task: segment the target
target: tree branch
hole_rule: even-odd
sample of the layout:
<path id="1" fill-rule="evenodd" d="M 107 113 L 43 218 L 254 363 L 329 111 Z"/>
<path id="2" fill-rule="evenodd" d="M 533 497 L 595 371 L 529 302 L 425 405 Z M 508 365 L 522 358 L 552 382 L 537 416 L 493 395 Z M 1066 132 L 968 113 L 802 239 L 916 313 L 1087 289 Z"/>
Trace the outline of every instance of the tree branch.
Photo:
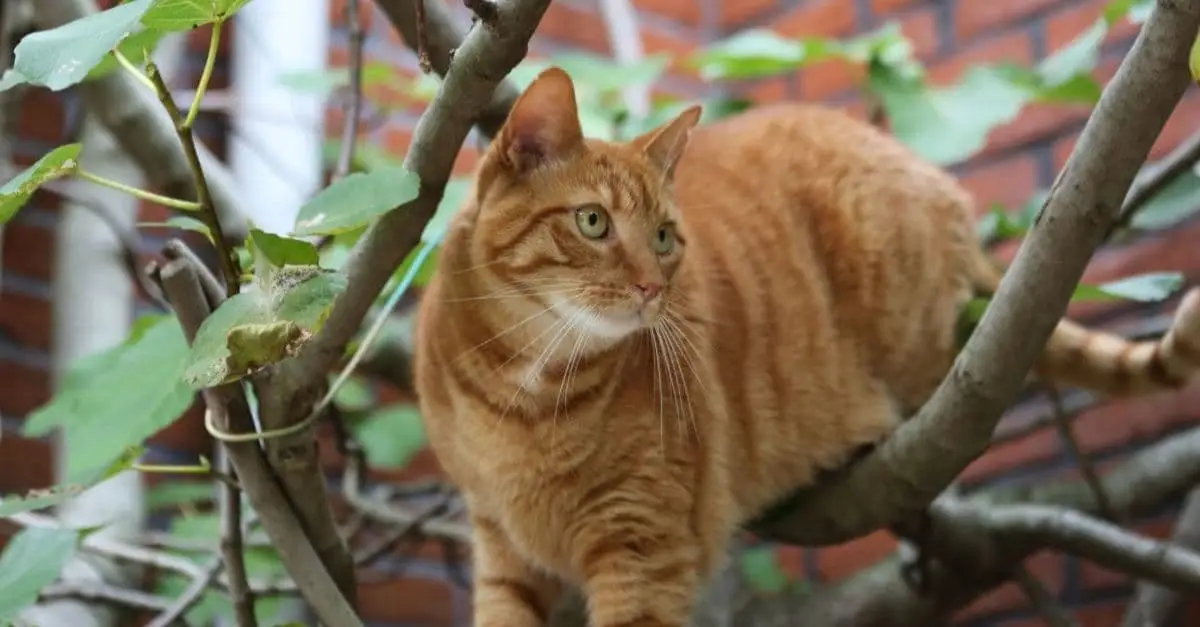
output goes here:
<path id="1" fill-rule="evenodd" d="M 467 38 L 468 31 L 460 26 L 448 4 L 440 1 L 425 2 L 425 45 L 432 69 L 440 76 L 445 77 L 451 66 L 451 61 L 456 55 L 456 48 Z M 474 122 L 482 134 L 490 138 L 499 131 L 519 93 L 518 89 L 507 80 L 498 80 L 489 102 L 478 113 Z M 417 9 L 417 0 L 376 0 L 376 4 L 400 33 L 406 44 L 416 52 L 419 48 Z M 494 2 L 482 5 L 490 8 L 473 8 L 474 12 L 479 16 L 485 29 L 503 20 L 502 11 Z M 537 20 L 542 15 L 539 10 Z"/>
<path id="2" fill-rule="evenodd" d="M 280 370 L 287 384 L 278 386 L 283 394 L 290 396 L 324 378 L 326 373 L 338 360 L 380 291 L 404 257 L 418 242 L 424 226 L 436 211 L 459 150 L 473 123 L 491 101 L 495 88 L 525 56 L 528 43 L 550 0 L 515 0 L 498 5 L 495 19 L 472 30 L 454 56 L 453 64 L 437 94 L 418 122 L 404 166 L 421 178 L 421 191 L 416 199 L 390 212 L 373 224 L 359 241 L 345 265 L 349 285 L 335 302 L 326 323 L 296 358 L 280 364 Z M 431 15 L 440 3 L 430 3 Z"/>
<path id="3" fill-rule="evenodd" d="M 349 61 L 349 96 L 343 111 L 344 118 L 340 149 L 333 174 L 334 181 L 343 178 L 349 173 L 356 149 L 363 99 L 363 89 L 362 84 L 364 33 L 359 13 L 360 0 L 348 0 L 346 7 L 346 20 L 348 33 Z"/>
<path id="4" fill-rule="evenodd" d="M 299 589 L 322 622 L 330 627 L 362 627 L 351 605 L 355 595 L 353 579 L 334 580 L 337 573 L 324 562 L 300 522 L 291 502 L 285 496 L 257 443 L 252 441 L 223 443 L 243 488 L 285 566 Z M 198 279 L 208 270 L 181 259 L 168 264 L 163 270 L 163 287 L 178 316 L 189 344 L 211 310 L 201 284 L 216 281 Z M 223 420 L 217 426 L 228 432 L 246 432 L 254 430 L 248 405 L 238 382 L 204 390 L 203 394 L 207 407 Z"/>
<path id="5" fill-rule="evenodd" d="M 1177 620 L 1182 608 L 1184 597 L 1174 590 L 1150 581 L 1142 581 L 1137 586 L 1122 623 L 1122 627 L 1138 627 L 1167 625 Z M 1200 489 L 1193 489 L 1187 498 L 1177 520 L 1171 541 L 1180 546 L 1195 550 L 1200 549 Z"/>
<path id="6" fill-rule="evenodd" d="M 191 170 L 177 141 L 174 127 L 153 96 L 125 72 L 111 72 L 101 78 L 83 82 L 75 87 L 87 112 L 110 131 L 121 147 L 142 170 L 148 181 L 164 195 L 184 199 L 195 199 Z M 236 244 L 245 238 L 247 231 L 246 216 L 250 214 L 239 200 L 232 173 L 201 144 L 197 150 L 212 192 L 212 198 L 229 242 Z M 94 0 L 38 0 L 32 3 L 38 23 L 44 28 L 53 28 L 84 17 L 99 10 Z"/>
<path id="7" fill-rule="evenodd" d="M 1093 252 L 1114 223 L 1129 186 L 1157 136 L 1190 81 L 1186 58 L 1200 24 L 1200 0 L 1160 0 L 1090 117 L 1071 156 L 980 323 L 936 392 L 920 411 L 866 457 L 828 482 L 799 493 L 756 525 L 756 531 L 787 542 L 809 545 L 842 542 L 904 519 L 921 510 L 984 450 L 1002 412 L 1010 405 L 1060 317 Z"/>
<path id="8" fill-rule="evenodd" d="M 1021 588 L 1031 603 L 1046 622 L 1049 627 L 1078 627 L 1078 623 L 1070 615 L 1044 585 L 1025 568 L 1022 566 L 1017 569 L 1014 580 Z"/>

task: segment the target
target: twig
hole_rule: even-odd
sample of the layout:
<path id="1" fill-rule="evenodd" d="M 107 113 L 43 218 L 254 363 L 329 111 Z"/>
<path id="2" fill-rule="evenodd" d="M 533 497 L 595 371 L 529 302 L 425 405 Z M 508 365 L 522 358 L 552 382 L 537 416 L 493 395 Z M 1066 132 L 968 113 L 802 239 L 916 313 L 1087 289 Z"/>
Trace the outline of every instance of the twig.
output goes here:
<path id="1" fill-rule="evenodd" d="M 240 274 L 236 257 L 228 244 L 214 204 L 191 127 L 186 125 L 183 116 L 155 64 L 152 62 L 147 64 L 147 76 L 154 84 L 160 101 L 170 117 L 192 173 L 196 197 L 201 207 L 198 213 L 210 230 L 219 256 L 219 263 L 225 282 L 226 294 L 230 296 L 237 294 L 240 287 Z"/>
<path id="2" fill-rule="evenodd" d="M 204 592 L 216 579 L 223 566 L 221 559 L 214 559 L 207 567 L 203 577 L 194 578 L 183 592 L 171 605 L 160 612 L 146 627 L 167 627 L 181 621 L 183 616 L 202 598 Z"/>
<path id="3" fill-rule="evenodd" d="M 1056 386 L 1048 384 L 1043 386 L 1047 392 L 1053 411 L 1055 425 L 1063 442 L 1076 463 L 1086 483 L 1091 490 L 1096 501 L 1097 509 L 1102 518 L 1110 521 L 1117 522 L 1113 511 L 1090 456 L 1081 448 L 1073 432 L 1070 417 L 1065 408 L 1061 394 Z"/>
<path id="4" fill-rule="evenodd" d="M 64 583 L 50 584 L 39 593 L 39 599 L 45 600 L 61 598 L 75 598 L 90 601 L 107 603 L 135 609 L 165 612 L 173 603 L 168 598 L 139 591 L 96 583 Z"/>
<path id="5" fill-rule="evenodd" d="M 427 37 L 426 46 L 433 71 L 444 78 L 449 71 L 452 57 L 469 32 L 456 19 L 449 5 L 443 2 L 427 2 L 424 8 Z M 477 115 L 474 123 L 482 134 L 491 138 L 499 131 L 519 93 L 518 89 L 509 80 L 500 80 L 486 106 Z M 416 0 L 376 0 L 376 4 L 400 33 L 406 44 L 415 50 L 418 44 L 416 29 Z M 485 0 L 466 0 L 465 4 L 488 26 L 494 25 L 501 21 L 496 4 Z"/>
<path id="6" fill-rule="evenodd" d="M 346 10 L 349 53 L 349 95 L 344 108 L 344 120 L 340 151 L 332 177 L 335 181 L 345 177 L 350 171 L 357 144 L 363 98 L 362 82 L 364 35 L 360 15 L 360 0 L 348 0 Z"/>
<path id="7" fill-rule="evenodd" d="M 350 505 L 363 514 L 377 521 L 403 528 L 415 528 L 423 535 L 430 537 L 444 537 L 460 542 L 469 542 L 471 535 L 470 528 L 467 524 L 433 518 L 426 512 L 411 513 L 391 506 L 386 503 L 368 497 L 362 493 L 361 484 L 362 475 L 361 462 L 355 461 L 355 456 L 349 456 L 343 476 L 343 496 Z"/>
<path id="8" fill-rule="evenodd" d="M 240 490 L 223 484 L 220 488 L 218 507 L 221 518 L 221 532 L 220 549 L 229 577 L 228 585 L 238 627 L 256 627 L 257 621 L 254 609 L 254 599 L 249 589 L 243 549 L 243 539 Z M 218 452 L 218 468 L 224 473 L 233 473 L 227 452 L 223 447 Z M 215 411 L 210 406 L 206 411 Z"/>
<path id="9" fill-rule="evenodd" d="M 1020 566 L 1015 571 L 1013 578 L 1028 598 L 1031 604 L 1046 622 L 1048 627 L 1077 627 L 1078 623 L 1070 616 L 1064 608 L 1042 583 L 1029 572 L 1024 566 Z"/>
<path id="10" fill-rule="evenodd" d="M 416 20 L 417 50 L 418 64 L 421 71 L 425 74 L 431 73 L 432 67 L 428 51 L 428 37 L 426 33 L 426 0 L 415 0 Z"/>
<path id="11" fill-rule="evenodd" d="M 1191 79 L 1185 60 L 1200 24 L 1200 0 L 1158 3 L 1089 119 L 1072 154 L 981 321 L 937 390 L 915 417 L 907 421 L 870 454 L 834 479 L 798 494 L 754 527 L 756 531 L 779 540 L 805 545 L 842 542 L 912 516 L 933 499 L 986 448 L 997 421 L 1020 390 L 1033 363 L 1063 314 L 1090 258 L 1115 219 L 1130 182 Z"/>
<path id="12" fill-rule="evenodd" d="M 185 260 L 195 268 L 208 268 L 199 257 L 186 243 L 179 239 L 171 239 L 165 245 L 162 251 L 163 255 L 169 260 Z M 213 310 L 225 299 L 225 291 L 218 280 L 210 272 L 204 271 L 197 274 L 206 301 Z"/>
<path id="13" fill-rule="evenodd" d="M 1134 182 L 1126 197 L 1122 207 L 1120 216 L 1110 232 L 1129 226 L 1138 212 L 1177 178 L 1200 162 L 1200 131 L 1188 138 L 1157 163 L 1147 166 Z"/>

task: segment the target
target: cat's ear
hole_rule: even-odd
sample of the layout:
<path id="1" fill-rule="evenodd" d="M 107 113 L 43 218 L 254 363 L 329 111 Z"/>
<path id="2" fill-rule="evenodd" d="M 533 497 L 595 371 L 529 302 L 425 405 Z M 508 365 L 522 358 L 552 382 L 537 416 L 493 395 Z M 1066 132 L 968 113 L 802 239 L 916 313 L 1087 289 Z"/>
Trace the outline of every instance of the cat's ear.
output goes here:
<path id="1" fill-rule="evenodd" d="M 565 71 L 555 66 L 541 72 L 517 99 L 499 135 L 498 148 L 506 163 L 519 173 L 525 173 L 544 163 L 563 157 L 582 146 L 583 140 L 573 82 Z"/>
<path id="2" fill-rule="evenodd" d="M 643 152 L 656 167 L 660 169 L 666 179 L 672 178 L 675 166 L 682 154 L 687 143 L 690 131 L 698 122 L 702 112 L 701 105 L 693 105 L 682 112 L 671 121 L 633 140 L 632 144 Z"/>

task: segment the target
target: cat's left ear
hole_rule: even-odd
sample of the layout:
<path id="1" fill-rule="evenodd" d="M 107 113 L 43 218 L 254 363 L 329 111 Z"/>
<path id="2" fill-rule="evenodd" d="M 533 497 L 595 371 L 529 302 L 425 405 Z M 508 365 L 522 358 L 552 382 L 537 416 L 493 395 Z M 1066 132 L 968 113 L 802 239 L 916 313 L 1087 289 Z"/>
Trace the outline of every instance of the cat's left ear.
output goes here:
<path id="1" fill-rule="evenodd" d="M 674 169 L 686 146 L 691 129 L 695 127 L 701 117 L 702 109 L 701 105 L 693 105 L 682 112 L 671 121 L 662 126 L 634 139 L 632 143 L 635 147 L 640 148 L 653 164 L 661 170 L 665 179 L 669 180 L 673 177 Z"/>

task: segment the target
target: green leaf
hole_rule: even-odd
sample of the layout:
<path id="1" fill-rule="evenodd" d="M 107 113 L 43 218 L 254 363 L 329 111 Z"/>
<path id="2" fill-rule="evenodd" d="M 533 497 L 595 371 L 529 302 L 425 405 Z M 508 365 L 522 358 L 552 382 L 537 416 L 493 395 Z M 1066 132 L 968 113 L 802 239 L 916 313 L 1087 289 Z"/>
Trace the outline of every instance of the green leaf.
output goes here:
<path id="1" fill-rule="evenodd" d="M 1136 212 L 1131 221 L 1131 226 L 1138 229 L 1155 230 L 1170 227 L 1196 214 L 1200 209 L 1200 178 L 1194 170 L 1189 168 L 1161 189 Z"/>
<path id="2" fill-rule="evenodd" d="M 325 235 L 340 233 L 365 225 L 387 212 L 416 198 L 420 189 L 420 179 L 416 174 L 402 167 L 373 170 L 368 173 L 353 173 L 322 190 L 300 209 L 293 235 L 298 236 Z"/>
<path id="3" fill-rule="evenodd" d="M 189 30 L 204 24 L 228 20 L 250 0 L 154 0 L 154 4 L 142 18 L 142 23 L 149 28 L 171 31 Z"/>
<path id="4" fill-rule="evenodd" d="M 1194 82 L 1200 82 L 1200 33 L 1193 41 L 1189 54 L 1189 69 Z"/>
<path id="5" fill-rule="evenodd" d="M 129 451 L 176 420 L 192 403 L 195 394 L 181 380 L 188 349 L 181 327 L 174 316 L 156 316 L 142 332 L 124 343 L 81 362 L 81 370 L 71 369 L 75 376 L 68 376 L 50 402 L 36 410 L 25 423 L 23 432 L 28 436 L 44 434 L 56 427 L 63 427 L 67 446 L 66 483 L 89 482 Z"/>
<path id="6" fill-rule="evenodd" d="M 424 448 L 427 442 L 423 424 L 416 408 L 410 405 L 391 405 L 378 410 L 353 427 L 356 438 L 363 444 L 368 462 L 374 467 L 404 468 L 416 454 Z"/>
<path id="7" fill-rule="evenodd" d="M 269 283 L 254 291 L 242 292 L 223 303 L 203 324 L 194 339 L 183 376 L 187 384 L 197 390 L 237 380 L 264 365 L 277 362 L 295 353 L 311 335 L 318 330 L 334 300 L 345 289 L 346 281 L 342 274 L 310 266 L 288 266 L 273 273 Z"/>
<path id="8" fill-rule="evenodd" d="M 142 66 L 149 58 L 148 53 L 153 53 L 160 41 L 167 33 L 156 30 L 143 30 L 127 36 L 116 48 L 135 66 Z M 109 51 L 98 64 L 89 71 L 84 80 L 94 80 L 101 78 L 118 69 L 119 65 L 114 54 Z"/>
<path id="9" fill-rule="evenodd" d="M 791 580 L 780 566 L 778 555 L 772 547 L 752 547 L 743 551 L 740 557 L 741 569 L 746 580 L 756 592 L 767 594 L 776 594 L 785 590 Z"/>
<path id="10" fill-rule="evenodd" d="M 796 69 L 804 64 L 827 56 L 834 46 L 828 40 L 814 39 L 800 41 L 786 38 L 768 29 L 752 29 L 742 31 L 729 38 L 714 44 L 692 58 L 689 63 L 707 80 L 728 79 L 745 79 L 769 76 Z"/>
<path id="11" fill-rule="evenodd" d="M 36 601 L 41 590 L 58 579 L 62 571 L 74 556 L 79 538 L 78 531 L 58 528 L 29 527 L 22 530 L 12 537 L 0 559 L 0 624 L 14 620 L 19 612 Z"/>
<path id="12" fill-rule="evenodd" d="M 1099 58 L 1099 48 L 1108 30 L 1102 18 L 1096 21 L 1088 30 L 1078 36 L 1070 43 L 1042 60 L 1038 65 L 1036 71 L 1048 85 L 1060 85 L 1083 73 L 1089 73 L 1095 68 Z"/>
<path id="13" fill-rule="evenodd" d="M 1029 90 L 1007 79 L 1004 72 L 990 67 L 974 67 L 961 83 L 946 89 L 930 89 L 921 84 L 890 78 L 884 75 L 873 76 L 871 86 L 881 98 L 891 124 L 893 135 L 918 153 L 941 166 L 968 158 L 984 146 L 989 132 L 998 125 L 1011 121 L 1031 98 Z"/>
<path id="14" fill-rule="evenodd" d="M 273 267 L 282 267 L 286 265 L 319 265 L 319 255 L 315 246 L 307 241 L 277 235 L 251 228 L 249 235 L 255 250 L 262 254 Z"/>
<path id="15" fill-rule="evenodd" d="M 1140 302 L 1158 302 L 1167 298 L 1183 284 L 1184 278 L 1182 274 L 1177 272 L 1154 272 L 1128 277 L 1096 286 L 1084 284 L 1079 285 L 1074 292 L 1072 301 L 1107 301 L 1125 299 Z"/>
<path id="16" fill-rule="evenodd" d="M 76 160 L 82 147 L 80 143 L 59 146 L 0 187 L 0 225 L 8 222 L 40 186 L 52 180 L 62 177 L 75 170 L 78 164 Z"/>
<path id="17" fill-rule="evenodd" d="M 78 83 L 130 34 L 140 29 L 139 21 L 151 5 L 151 0 L 135 0 L 100 12 L 94 13 L 52 29 L 32 33 L 23 38 L 16 47 L 11 79 L 6 73 L 5 87 L 22 83 L 46 87 L 53 91 L 58 91 Z"/>
<path id="18" fill-rule="evenodd" d="M 86 490 L 87 486 L 76 484 L 70 484 L 46 489 L 37 489 L 21 495 L 9 495 L 0 499 L 0 518 L 8 517 L 18 513 L 33 511 L 55 506 L 70 499 Z"/>
<path id="19" fill-rule="evenodd" d="M 365 411 L 374 405 L 376 401 L 375 396 L 362 377 L 352 375 L 339 387 L 334 397 L 334 403 L 344 412 Z M 336 376 L 330 374 L 330 385 Z"/>

